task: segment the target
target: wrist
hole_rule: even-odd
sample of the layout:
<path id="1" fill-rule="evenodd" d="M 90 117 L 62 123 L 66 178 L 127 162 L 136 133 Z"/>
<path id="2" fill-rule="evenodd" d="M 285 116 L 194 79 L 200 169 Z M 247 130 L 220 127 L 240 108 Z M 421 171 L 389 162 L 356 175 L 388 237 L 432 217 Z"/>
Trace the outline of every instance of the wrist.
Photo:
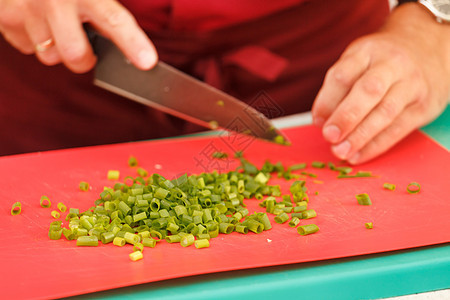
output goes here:
<path id="1" fill-rule="evenodd" d="M 435 15 L 423 5 L 416 2 L 412 2 L 408 1 L 408 2 L 396 7 L 393 11 L 385 27 L 395 27 L 406 33 L 408 37 L 418 37 L 418 42 L 433 42 L 435 51 L 429 55 L 439 55 L 441 58 L 450 80 L 450 23 L 442 23 L 438 22 Z"/>

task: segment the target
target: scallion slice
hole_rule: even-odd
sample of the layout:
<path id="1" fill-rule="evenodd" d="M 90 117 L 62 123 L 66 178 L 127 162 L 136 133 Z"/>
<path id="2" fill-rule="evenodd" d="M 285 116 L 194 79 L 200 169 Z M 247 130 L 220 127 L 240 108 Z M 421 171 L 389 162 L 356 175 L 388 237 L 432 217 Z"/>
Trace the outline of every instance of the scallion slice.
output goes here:
<path id="1" fill-rule="evenodd" d="M 143 257 L 143 252 L 138 250 L 136 251 L 135 251 L 130 254 L 129 255 L 130 260 L 135 261 L 141 260 Z"/>
<path id="2" fill-rule="evenodd" d="M 301 235 L 308 235 L 316 232 L 319 231 L 319 227 L 317 225 L 313 224 L 309 224 L 307 225 L 302 225 L 297 227 L 297 232 Z"/>
<path id="3" fill-rule="evenodd" d="M 84 181 L 81 181 L 79 184 L 79 189 L 82 191 L 88 191 L 90 186 L 88 185 L 90 184 Z"/>
<path id="4" fill-rule="evenodd" d="M 17 215 L 21 213 L 21 203 L 19 202 L 15 202 L 12 206 L 11 211 L 11 215 Z"/>
<path id="5" fill-rule="evenodd" d="M 363 194 L 358 194 L 355 196 L 357 200 L 358 204 L 363 205 L 372 205 L 371 199 L 367 193 L 361 193 Z"/>
<path id="6" fill-rule="evenodd" d="M 52 207 L 51 206 L 51 202 L 47 196 L 43 195 L 40 199 L 40 203 L 41 207 L 46 208 Z"/>
<path id="7" fill-rule="evenodd" d="M 411 194 L 419 193 L 421 189 L 421 187 L 419 183 L 415 182 L 412 182 L 408 184 L 406 190 L 407 188 L 407 192 Z"/>
<path id="8" fill-rule="evenodd" d="M 107 179 L 110 180 L 118 180 L 120 176 L 120 171 L 116 170 L 109 170 L 107 174 Z"/>

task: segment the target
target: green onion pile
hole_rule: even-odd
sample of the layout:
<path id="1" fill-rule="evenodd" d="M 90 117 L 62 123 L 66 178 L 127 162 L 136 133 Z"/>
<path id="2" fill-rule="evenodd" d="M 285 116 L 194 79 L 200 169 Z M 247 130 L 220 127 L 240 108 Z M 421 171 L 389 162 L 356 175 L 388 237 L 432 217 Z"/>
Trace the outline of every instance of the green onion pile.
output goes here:
<path id="1" fill-rule="evenodd" d="M 242 153 L 238 152 L 233 156 L 242 164 L 235 170 L 220 174 L 216 171 L 189 176 L 185 174 L 173 180 L 168 179 L 158 174 L 150 174 L 138 165 L 137 159 L 131 156 L 128 162 L 129 166 L 137 169 L 137 177 L 126 176 L 122 182 L 116 182 L 112 188 L 104 188 L 94 206 L 81 214 L 78 209 L 70 208 L 66 218 L 67 228 L 58 219 L 49 225 L 49 239 L 57 240 L 63 236 L 68 240 L 77 240 L 77 246 L 98 246 L 99 241 L 121 247 L 127 244 L 133 245 L 133 252 L 129 255 L 132 261 L 142 260 L 144 247 L 154 248 L 157 243 L 163 240 L 168 243 L 178 243 L 184 247 L 193 245 L 199 249 L 209 247 L 209 240 L 221 234 L 228 234 L 235 232 L 246 235 L 249 231 L 257 234 L 273 228 L 267 214 L 272 214 L 276 223 L 289 225 L 301 235 L 308 235 L 318 231 L 319 227 L 314 224 L 301 225 L 301 220 L 314 218 L 318 215 L 314 209 L 308 208 L 309 200 L 305 180 L 299 180 L 301 175 L 292 172 L 305 169 L 308 164 L 302 163 L 286 167 L 280 162 L 273 164 L 268 161 L 259 169 L 243 157 Z M 370 172 L 358 172 L 351 176 L 352 168 L 344 166 L 338 167 L 331 163 L 326 164 L 315 160 L 310 166 L 316 168 L 328 168 L 339 173 L 337 178 L 374 177 Z M 267 184 L 273 174 L 288 180 L 295 179 L 291 185 L 288 194 L 282 194 L 280 186 Z M 249 213 L 243 201 L 251 198 L 261 200 L 258 206 L 265 208 L 265 212 Z M 367 193 L 355 195 L 359 205 L 371 205 L 371 201 Z M 108 171 L 107 178 L 116 181 L 120 176 L 119 170 Z M 417 193 L 421 186 L 415 182 L 408 185 L 408 192 Z M 51 206 L 49 198 L 43 195 L 40 201 L 41 206 L 47 208 Z M 19 202 L 12 207 L 11 214 L 19 214 L 21 209 Z M 217 159 L 223 159 L 229 156 L 225 153 L 217 152 L 212 155 Z M 80 190 L 86 191 L 90 188 L 88 182 L 81 182 Z M 64 212 L 68 209 L 63 203 L 57 203 L 60 212 Z M 60 218 L 60 213 L 52 210 L 52 216 L 56 219 Z M 395 185 L 385 184 L 384 188 L 395 190 Z M 301 171 L 300 173 L 313 178 L 317 175 Z M 369 229 L 373 228 L 373 224 L 368 222 L 364 225 Z"/>
<path id="2" fill-rule="evenodd" d="M 209 240 L 221 234 L 236 232 L 243 234 L 250 232 L 259 233 L 272 228 L 267 212 L 276 215 L 275 221 L 281 224 L 289 221 L 289 226 L 297 227 L 301 220 L 316 217 L 316 211 L 307 208 L 308 198 L 304 181 L 298 180 L 291 185 L 290 191 L 292 195 L 281 195 L 280 185 L 268 185 L 271 174 L 277 172 L 279 177 L 291 179 L 298 175 L 290 172 L 305 168 L 307 164 L 299 164 L 286 168 L 280 163 L 272 164 L 267 160 L 260 170 L 240 155 L 236 155 L 241 164 L 236 170 L 220 174 L 216 171 L 189 176 L 186 174 L 171 181 L 158 174 L 149 175 L 143 168 L 137 168 L 138 177 L 126 177 L 123 182 L 118 182 L 111 188 L 106 188 L 95 202 L 95 206 L 82 213 L 71 207 L 66 217 L 67 229 L 60 220 L 52 222 L 49 229 L 49 239 L 59 239 L 63 236 L 68 240 L 77 240 L 77 246 L 98 246 L 100 240 L 104 244 L 112 243 L 117 246 L 133 245 L 133 252 L 129 258 L 134 261 L 141 259 L 143 255 L 135 252 L 142 252 L 144 247 L 155 247 L 158 241 L 164 240 L 169 243 L 179 243 L 185 247 L 193 245 L 197 248 L 209 248 Z M 266 212 L 257 212 L 250 214 L 243 201 L 251 198 L 263 200 L 259 206 L 266 208 Z M 118 171 L 110 171 L 107 176 L 109 180 L 118 178 Z M 137 160 L 133 157 L 128 161 L 131 167 L 137 167 Z M 58 208 L 63 212 L 66 208 L 62 203 L 58 203 Z M 318 231 L 318 226 L 316 230 L 308 232 L 299 230 L 300 235 Z M 281 201 L 277 202 L 277 197 L 281 197 Z M 83 187 L 89 185 L 83 182 Z"/>

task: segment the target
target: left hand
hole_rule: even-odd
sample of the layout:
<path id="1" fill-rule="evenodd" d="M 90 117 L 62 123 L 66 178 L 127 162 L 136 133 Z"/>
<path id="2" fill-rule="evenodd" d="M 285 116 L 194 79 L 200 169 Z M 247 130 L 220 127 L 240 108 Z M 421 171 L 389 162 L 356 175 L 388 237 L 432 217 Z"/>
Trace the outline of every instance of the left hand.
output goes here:
<path id="1" fill-rule="evenodd" d="M 315 101 L 312 111 L 315 124 L 323 127 L 324 138 L 332 144 L 332 151 L 338 158 L 347 160 L 350 164 L 358 164 L 369 160 L 383 153 L 415 129 L 433 120 L 444 110 L 450 97 L 450 25 L 439 24 L 420 4 L 412 3 L 400 6 L 391 15 L 385 26 L 377 33 L 358 39 L 349 46 L 333 67 L 328 71 L 321 89 Z"/>

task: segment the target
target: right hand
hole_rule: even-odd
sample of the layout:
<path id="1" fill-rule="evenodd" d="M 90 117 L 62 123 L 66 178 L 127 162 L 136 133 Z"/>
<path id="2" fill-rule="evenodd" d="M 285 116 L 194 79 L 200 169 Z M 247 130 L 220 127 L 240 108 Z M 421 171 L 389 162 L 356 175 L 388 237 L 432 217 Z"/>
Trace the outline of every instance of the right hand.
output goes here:
<path id="1" fill-rule="evenodd" d="M 115 0 L 0 0 L 0 32 L 9 43 L 24 54 L 35 54 L 42 63 L 49 66 L 62 63 L 74 73 L 85 73 L 94 67 L 96 59 L 83 28 L 83 23 L 88 23 L 104 36 L 113 41 L 136 67 L 144 70 L 152 68 L 158 60 L 158 56 L 154 46 L 140 27 L 131 13 Z M 44 51 L 39 51 L 37 46 L 52 38 L 51 46 Z"/>

